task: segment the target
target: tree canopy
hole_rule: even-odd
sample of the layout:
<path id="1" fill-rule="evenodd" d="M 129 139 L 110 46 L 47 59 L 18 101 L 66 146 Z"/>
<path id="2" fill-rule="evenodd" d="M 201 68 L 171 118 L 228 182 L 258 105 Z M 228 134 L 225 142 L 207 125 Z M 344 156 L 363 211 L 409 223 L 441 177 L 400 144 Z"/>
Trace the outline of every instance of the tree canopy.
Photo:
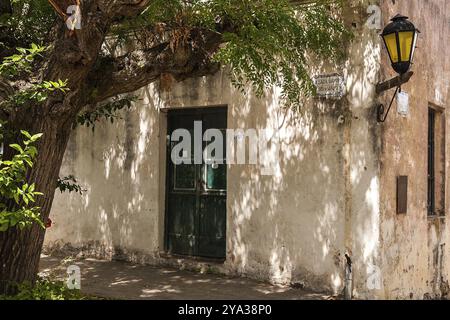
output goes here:
<path id="1" fill-rule="evenodd" d="M 317 55 L 330 58 L 339 56 L 343 37 L 348 35 L 339 17 L 339 1 L 315 1 L 300 5 L 286 0 L 182 0 L 110 1 L 98 0 L 91 2 L 101 13 L 102 26 L 92 24 L 82 11 L 81 30 L 75 30 L 71 37 L 77 37 L 80 44 L 89 38 L 90 28 L 104 28 L 102 33 L 106 36 L 95 60 L 95 65 L 91 73 L 89 99 L 85 104 L 96 103 L 115 95 L 135 90 L 158 79 L 161 74 L 170 74 L 177 80 L 216 72 L 219 64 L 229 66 L 232 83 L 241 88 L 251 84 L 260 96 L 268 86 L 275 85 L 281 87 L 283 96 L 289 104 L 295 104 L 301 96 L 314 91 L 307 68 L 308 55 Z M 12 10 L 1 17 L 0 58 L 13 54 L 16 47 L 30 47 L 33 43 L 45 46 L 55 46 L 55 20 L 65 20 L 68 15 L 62 16 L 69 5 L 77 4 L 77 1 L 37 0 L 16 0 L 11 2 Z M 61 55 L 69 54 L 67 49 L 47 54 Z M 123 46 L 133 42 L 133 49 Z M 108 79 L 106 85 L 102 79 Z"/>

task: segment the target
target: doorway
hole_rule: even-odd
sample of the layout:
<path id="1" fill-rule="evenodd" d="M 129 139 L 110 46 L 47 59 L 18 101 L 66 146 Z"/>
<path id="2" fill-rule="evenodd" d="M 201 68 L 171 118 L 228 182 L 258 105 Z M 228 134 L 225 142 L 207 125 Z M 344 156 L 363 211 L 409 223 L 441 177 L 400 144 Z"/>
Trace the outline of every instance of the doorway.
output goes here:
<path id="1" fill-rule="evenodd" d="M 226 208 L 227 172 L 225 143 L 223 143 L 223 164 L 210 163 L 202 157 L 201 164 L 194 164 L 194 122 L 201 121 L 202 127 L 201 137 L 207 129 L 218 129 L 225 133 L 227 126 L 227 107 L 209 107 L 192 109 L 169 110 L 167 120 L 167 158 L 166 205 L 166 252 L 174 254 L 210 258 L 224 259 L 226 251 Z M 170 140 L 175 129 L 187 129 L 191 135 L 191 156 L 190 154 L 191 164 L 182 164 L 176 165 L 171 159 L 172 150 L 179 142 Z M 202 141 L 202 150 L 211 142 Z"/>

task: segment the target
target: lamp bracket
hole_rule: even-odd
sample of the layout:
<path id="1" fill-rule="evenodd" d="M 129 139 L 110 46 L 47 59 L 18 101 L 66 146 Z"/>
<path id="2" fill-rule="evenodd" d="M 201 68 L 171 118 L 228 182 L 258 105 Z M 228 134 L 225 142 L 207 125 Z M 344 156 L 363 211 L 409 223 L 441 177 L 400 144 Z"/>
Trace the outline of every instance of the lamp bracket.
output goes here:
<path id="1" fill-rule="evenodd" d="M 413 75 L 414 73 L 410 71 L 406 73 L 398 76 L 389 80 L 379 83 L 376 86 L 376 93 L 379 94 L 383 93 L 383 92 L 395 87 L 398 87 L 405 83 L 407 83 Z"/>
<path id="2" fill-rule="evenodd" d="M 392 106 L 394 100 L 397 94 L 397 93 L 401 91 L 401 87 L 399 86 L 398 86 L 395 91 L 388 108 L 385 114 L 385 108 L 384 104 L 382 104 L 378 105 L 377 110 L 377 121 L 380 123 L 384 123 L 387 118 L 387 117 Z"/>

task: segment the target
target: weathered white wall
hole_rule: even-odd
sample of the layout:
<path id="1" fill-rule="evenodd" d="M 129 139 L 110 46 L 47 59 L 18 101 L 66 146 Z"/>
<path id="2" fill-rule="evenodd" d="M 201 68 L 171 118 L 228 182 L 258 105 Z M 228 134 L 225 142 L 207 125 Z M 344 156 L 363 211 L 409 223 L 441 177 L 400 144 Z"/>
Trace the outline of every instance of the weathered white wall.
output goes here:
<path id="1" fill-rule="evenodd" d="M 380 187 L 379 155 L 380 131 L 374 111 L 375 85 L 379 80 L 381 45 L 379 30 L 370 27 L 367 22 L 372 15 L 368 13 L 369 4 L 374 4 L 378 1 L 359 1 L 358 11 L 361 19 L 354 29 L 355 38 L 349 50 L 349 60 L 345 69 L 348 77 L 347 86 L 348 92 L 347 99 L 350 112 L 348 131 L 347 179 L 346 192 L 348 199 L 345 229 L 346 240 L 345 244 L 353 262 L 353 295 L 357 298 L 377 298 L 381 296 L 378 289 L 368 286 L 373 270 L 379 265 L 380 251 L 380 227 L 379 206 L 381 192 Z"/>
<path id="2" fill-rule="evenodd" d="M 131 260 L 158 263 L 165 259 L 159 254 L 163 250 L 165 173 L 165 108 L 228 105 L 228 128 L 266 128 L 279 129 L 281 148 L 279 165 L 274 176 L 262 176 L 258 167 L 231 165 L 228 170 L 227 211 L 227 255 L 224 269 L 228 272 L 242 274 L 281 283 L 302 282 L 311 287 L 341 292 L 344 282 L 344 254 L 348 252 L 354 263 L 355 296 L 360 297 L 378 297 L 381 293 L 368 290 L 366 284 L 372 265 L 378 265 L 380 244 L 379 217 L 380 180 L 378 154 L 379 132 L 374 123 L 373 104 L 374 88 L 379 68 L 380 43 L 377 32 L 365 27 L 367 1 L 355 1 L 356 5 L 345 12 L 347 22 L 356 22 L 356 37 L 349 45 L 347 62 L 338 68 L 332 66 L 324 67 L 323 72 L 342 71 L 347 80 L 347 97 L 336 103 L 312 100 L 298 113 L 280 108 L 276 90 L 269 90 L 266 99 L 257 99 L 250 90 L 244 96 L 232 87 L 224 72 L 211 77 L 186 81 L 173 86 L 169 92 L 160 92 L 158 84 L 152 85 L 139 91 L 141 99 L 130 112 L 123 113 L 123 119 L 111 124 L 99 123 L 94 132 L 87 128 L 80 128 L 75 131 L 68 147 L 61 175 L 74 174 L 88 190 L 83 196 L 72 194 L 57 194 L 52 212 L 52 218 L 56 224 L 46 234 L 46 247 L 53 248 L 69 243 L 74 247 L 83 247 L 86 253 L 108 257 L 119 255 Z"/>
<path id="3" fill-rule="evenodd" d="M 301 117 L 289 110 L 281 109 L 276 99 L 270 96 L 265 100 L 257 100 L 250 92 L 245 97 L 232 88 L 224 73 L 214 77 L 188 81 L 176 86 L 160 100 L 153 86 L 142 90 L 141 102 L 114 124 L 98 124 L 94 132 L 87 128 L 77 129 L 68 148 L 62 174 L 75 174 L 89 191 L 84 195 L 57 194 L 52 213 L 55 224 L 47 233 L 46 244 L 61 241 L 79 246 L 95 240 L 95 248 L 100 244 L 111 250 L 116 247 L 156 257 L 163 248 L 162 240 L 164 207 L 164 173 L 165 161 L 160 153 L 164 151 L 165 135 L 165 116 L 159 112 L 161 107 L 180 107 L 228 105 L 228 128 L 280 128 L 280 162 L 273 176 L 262 176 L 260 167 L 252 165 L 230 165 L 228 171 L 227 210 L 227 268 L 231 271 L 283 283 L 305 279 L 319 286 L 342 285 L 341 266 L 334 261 L 343 250 L 344 200 L 343 128 L 338 123 L 339 109 L 330 105 L 323 105 L 324 113 L 317 104 Z"/>
<path id="4" fill-rule="evenodd" d="M 159 157 L 159 130 L 157 109 L 148 101 L 144 101 L 143 106 L 121 114 L 123 120 L 116 120 L 115 124 L 105 123 L 98 123 L 94 132 L 88 128 L 80 128 L 74 131 L 67 149 L 60 176 L 74 174 L 79 179 L 79 183 L 88 190 L 82 195 L 56 192 L 56 197 L 51 216 L 55 225 L 47 234 L 46 242 L 58 241 L 67 242 L 75 245 L 96 241 L 103 246 L 102 250 L 111 250 L 114 246 L 141 250 L 146 254 L 153 255 L 158 249 L 158 241 L 159 187 L 157 182 L 159 177 L 158 165 Z M 149 89 L 142 89 L 142 95 L 144 99 Z"/>

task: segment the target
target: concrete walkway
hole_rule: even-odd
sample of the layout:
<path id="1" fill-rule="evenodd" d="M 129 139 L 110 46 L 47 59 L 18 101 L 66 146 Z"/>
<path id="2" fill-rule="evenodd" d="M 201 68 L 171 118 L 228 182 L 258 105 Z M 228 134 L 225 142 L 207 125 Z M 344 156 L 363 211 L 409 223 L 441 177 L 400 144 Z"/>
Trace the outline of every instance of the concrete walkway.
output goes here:
<path id="1" fill-rule="evenodd" d="M 54 257 L 42 256 L 40 264 L 41 274 L 49 276 L 54 279 L 65 279 L 67 266 L 74 264 L 79 266 L 81 270 L 81 288 L 83 293 L 100 297 L 119 299 L 220 299 L 228 300 L 257 299 L 281 299 L 292 300 L 327 299 L 329 296 L 289 287 L 280 287 L 243 278 L 228 277 L 214 274 L 204 274 L 168 268 L 157 268 L 149 266 L 135 265 L 123 262 L 111 261 L 103 261 L 91 259 L 75 260 L 64 260 Z"/>

